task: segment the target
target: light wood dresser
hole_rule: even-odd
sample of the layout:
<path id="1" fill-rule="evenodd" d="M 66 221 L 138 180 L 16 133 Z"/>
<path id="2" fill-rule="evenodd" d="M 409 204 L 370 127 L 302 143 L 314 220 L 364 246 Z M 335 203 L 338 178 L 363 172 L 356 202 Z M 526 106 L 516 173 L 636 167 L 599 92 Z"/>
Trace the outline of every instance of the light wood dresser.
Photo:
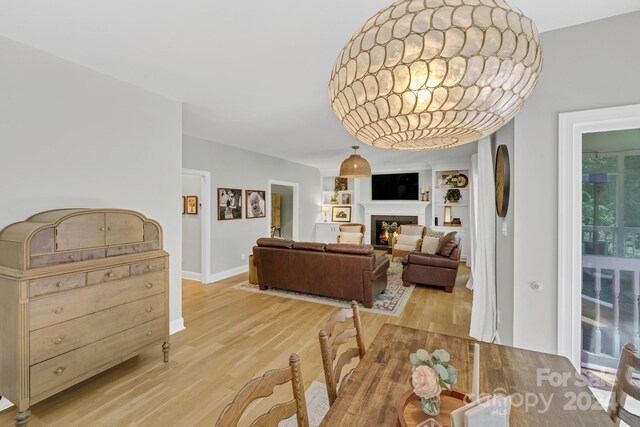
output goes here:
<path id="1" fill-rule="evenodd" d="M 0 231 L 0 394 L 17 405 L 16 425 L 27 425 L 30 416 L 29 407 L 71 386 L 157 345 L 164 353 L 164 362 L 168 361 L 169 347 L 168 295 L 169 273 L 168 254 L 162 250 L 162 229 L 158 223 L 134 211 L 107 209 L 65 209 L 40 213 L 23 222 L 13 224 Z"/>

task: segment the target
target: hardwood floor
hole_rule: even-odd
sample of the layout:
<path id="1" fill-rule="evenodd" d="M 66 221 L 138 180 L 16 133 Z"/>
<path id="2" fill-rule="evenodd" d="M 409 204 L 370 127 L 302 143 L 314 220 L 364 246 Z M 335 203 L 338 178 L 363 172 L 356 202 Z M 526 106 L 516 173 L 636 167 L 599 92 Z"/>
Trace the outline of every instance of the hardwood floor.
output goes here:
<path id="1" fill-rule="evenodd" d="M 183 312 L 186 330 L 172 336 L 171 362 L 163 364 L 161 348 L 141 355 L 32 407 L 31 426 L 117 426 L 128 425 L 151 426 L 180 426 L 213 425 L 221 412 L 245 383 L 269 369 L 287 367 L 289 355 L 294 352 L 300 355 L 305 389 L 314 381 L 324 381 L 318 338 L 318 332 L 335 307 L 315 303 L 231 289 L 233 285 L 248 279 L 246 273 L 209 285 L 183 280 Z M 461 265 L 454 293 L 448 294 L 439 289 L 419 286 L 415 289 L 401 316 L 397 317 L 361 312 L 365 341 L 367 347 L 385 322 L 457 336 L 468 337 L 472 294 L 465 286 L 470 271 Z M 291 400 L 291 385 L 279 387 L 273 395 L 251 409 L 247 416 L 254 415 L 278 402 Z M 0 413 L 0 426 L 13 426 L 16 412 L 14 407 Z"/>

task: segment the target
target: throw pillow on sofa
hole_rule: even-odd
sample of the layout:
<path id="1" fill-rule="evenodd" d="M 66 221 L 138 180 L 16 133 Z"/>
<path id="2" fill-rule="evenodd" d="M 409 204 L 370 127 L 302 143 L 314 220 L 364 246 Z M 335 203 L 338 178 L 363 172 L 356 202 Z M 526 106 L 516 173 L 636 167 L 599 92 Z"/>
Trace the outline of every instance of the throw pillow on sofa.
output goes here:
<path id="1" fill-rule="evenodd" d="M 423 241 L 421 249 L 422 254 L 423 253 L 432 254 L 436 254 L 440 241 L 440 238 L 434 237 L 426 236 Z"/>
<path id="2" fill-rule="evenodd" d="M 363 236 L 362 233 L 348 232 L 342 232 L 339 234 L 340 238 L 340 243 L 349 243 L 360 244 Z"/>
<path id="3" fill-rule="evenodd" d="M 455 248 L 457 248 L 458 244 L 457 232 L 454 231 L 447 234 L 441 239 L 435 254 L 443 256 L 449 257 Z"/>
<path id="4" fill-rule="evenodd" d="M 433 237 L 440 239 L 442 239 L 445 235 L 445 233 L 444 232 L 436 231 L 431 228 L 427 227 L 426 236 Z"/>
<path id="5" fill-rule="evenodd" d="M 415 250 L 417 242 L 421 237 L 420 235 L 411 235 L 399 234 L 396 239 L 396 248 L 402 250 Z"/>

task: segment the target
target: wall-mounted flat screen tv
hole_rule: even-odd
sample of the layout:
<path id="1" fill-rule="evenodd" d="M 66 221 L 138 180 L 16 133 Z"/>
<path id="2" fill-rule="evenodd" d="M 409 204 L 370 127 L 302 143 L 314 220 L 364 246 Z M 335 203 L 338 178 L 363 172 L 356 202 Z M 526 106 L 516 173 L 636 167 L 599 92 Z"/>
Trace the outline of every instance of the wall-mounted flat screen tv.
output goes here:
<path id="1" fill-rule="evenodd" d="M 372 176 L 372 200 L 419 200 L 419 173 L 403 173 L 401 174 L 381 174 Z"/>

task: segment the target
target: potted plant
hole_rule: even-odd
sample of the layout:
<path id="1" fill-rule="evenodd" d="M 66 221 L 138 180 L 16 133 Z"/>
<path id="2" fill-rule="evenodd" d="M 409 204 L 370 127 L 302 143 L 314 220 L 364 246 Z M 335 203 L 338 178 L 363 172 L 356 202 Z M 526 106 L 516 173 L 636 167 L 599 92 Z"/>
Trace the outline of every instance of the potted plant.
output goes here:
<path id="1" fill-rule="evenodd" d="M 381 228 L 386 231 L 387 231 L 387 240 L 388 246 L 392 246 L 393 235 L 398 228 L 399 226 L 396 222 L 388 223 L 384 221 L 382 221 Z"/>
<path id="2" fill-rule="evenodd" d="M 337 204 L 338 196 L 339 192 L 341 187 L 336 185 L 334 188 L 334 193 L 330 200 L 330 203 L 333 204 Z"/>
<path id="3" fill-rule="evenodd" d="M 445 202 L 452 203 L 458 203 L 459 201 L 462 197 L 460 190 L 456 189 L 449 189 L 444 197 Z"/>

